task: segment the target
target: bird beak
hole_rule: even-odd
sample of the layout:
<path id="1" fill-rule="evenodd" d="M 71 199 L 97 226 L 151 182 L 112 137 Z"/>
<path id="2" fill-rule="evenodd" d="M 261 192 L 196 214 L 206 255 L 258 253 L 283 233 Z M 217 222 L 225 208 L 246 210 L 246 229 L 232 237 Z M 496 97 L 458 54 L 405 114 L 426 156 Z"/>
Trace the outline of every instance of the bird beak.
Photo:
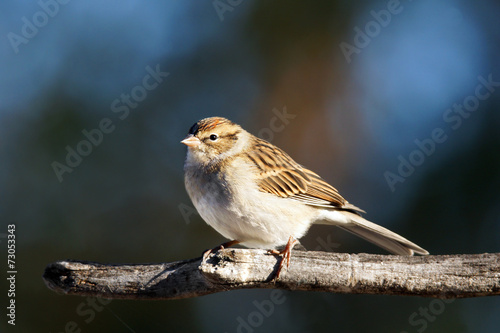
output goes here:
<path id="1" fill-rule="evenodd" d="M 190 147 L 196 147 L 201 144 L 201 142 L 198 138 L 191 134 L 189 134 L 185 139 L 180 142 Z"/>

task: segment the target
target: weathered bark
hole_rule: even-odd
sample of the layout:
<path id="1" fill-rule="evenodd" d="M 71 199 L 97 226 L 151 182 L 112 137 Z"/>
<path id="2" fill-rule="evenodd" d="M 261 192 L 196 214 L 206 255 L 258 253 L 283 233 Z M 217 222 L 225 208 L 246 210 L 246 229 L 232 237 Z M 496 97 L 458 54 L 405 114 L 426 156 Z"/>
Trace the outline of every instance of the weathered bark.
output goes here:
<path id="1" fill-rule="evenodd" d="M 325 252 L 293 251 L 289 269 L 284 268 L 278 281 L 274 283 L 270 282 L 281 258 L 266 253 L 264 250 L 226 249 L 213 254 L 206 262 L 199 258 L 171 263 L 151 264 L 103 264 L 73 260 L 51 263 L 46 267 L 43 277 L 49 289 L 67 294 L 118 299 L 141 299 L 158 300 L 194 297 L 224 291 L 254 288 L 277 288 L 291 290 L 316 291 L 343 293 L 398 295 L 451 298 L 458 298 L 500 295 L 500 253 L 489 254 L 422 256 L 411 257 L 387 255 L 329 253 Z"/>

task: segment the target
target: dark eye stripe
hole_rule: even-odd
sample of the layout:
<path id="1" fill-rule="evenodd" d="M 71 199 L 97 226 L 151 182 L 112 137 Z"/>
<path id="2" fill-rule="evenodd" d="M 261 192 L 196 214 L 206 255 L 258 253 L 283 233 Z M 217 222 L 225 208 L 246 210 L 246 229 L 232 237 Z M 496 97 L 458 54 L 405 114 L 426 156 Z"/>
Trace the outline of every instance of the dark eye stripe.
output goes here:
<path id="1" fill-rule="evenodd" d="M 226 138 L 235 139 L 237 136 L 241 131 L 237 131 L 237 132 L 229 134 L 221 135 L 219 135 L 219 138 Z"/>
<path id="2" fill-rule="evenodd" d="M 218 135 L 218 139 L 223 139 L 221 138 L 235 140 L 237 139 L 237 135 L 242 131 L 237 131 L 237 132 L 229 134 L 222 135 Z M 212 140 L 210 140 L 210 136 L 207 137 L 202 140 L 206 141 Z"/>
<path id="3" fill-rule="evenodd" d="M 220 138 L 225 138 L 234 139 L 238 136 L 236 135 L 240 132 L 233 134 L 222 135 L 218 137 Z"/>

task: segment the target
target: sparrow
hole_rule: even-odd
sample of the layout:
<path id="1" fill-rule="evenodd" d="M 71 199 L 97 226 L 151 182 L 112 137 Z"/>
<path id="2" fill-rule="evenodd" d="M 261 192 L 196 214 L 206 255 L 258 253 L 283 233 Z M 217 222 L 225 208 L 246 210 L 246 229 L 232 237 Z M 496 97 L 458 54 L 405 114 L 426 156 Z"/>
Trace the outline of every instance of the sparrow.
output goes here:
<path id="1" fill-rule="evenodd" d="M 230 241 L 204 253 L 204 259 L 217 250 L 237 244 L 250 248 L 261 248 L 282 256 L 274 280 L 278 279 L 284 263 L 289 267 L 292 248 L 313 224 L 333 225 L 352 233 L 394 254 L 400 255 L 429 254 L 426 250 L 403 237 L 362 217 L 363 210 L 351 204 L 333 187 L 315 173 L 294 161 L 288 154 L 274 145 L 247 132 L 240 126 L 223 117 L 210 117 L 198 121 L 190 128 L 187 136 L 181 142 L 188 147 L 184 167 L 186 190 L 196 209 L 205 222 Z"/>

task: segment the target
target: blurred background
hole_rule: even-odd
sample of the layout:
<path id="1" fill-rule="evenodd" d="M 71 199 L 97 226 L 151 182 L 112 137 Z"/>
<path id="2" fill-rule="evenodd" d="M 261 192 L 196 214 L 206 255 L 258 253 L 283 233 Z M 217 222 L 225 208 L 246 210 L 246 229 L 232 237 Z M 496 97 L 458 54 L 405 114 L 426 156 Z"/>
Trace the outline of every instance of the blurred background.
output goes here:
<path id="1" fill-rule="evenodd" d="M 500 252 L 500 112 L 500 5 L 498 1 L 309 1 L 220 0 L 212 1 L 40 1 L 1 1 L 0 86 L 0 247 L 4 263 L 7 255 L 7 224 L 15 224 L 17 237 L 16 326 L 8 325 L 5 316 L 0 320 L 0 332 L 63 332 L 72 321 L 81 332 L 264 332 L 268 331 L 309 332 L 498 332 L 500 304 L 499 297 L 457 300 L 450 304 L 425 298 L 334 294 L 307 292 L 284 292 L 269 317 L 260 313 L 256 304 L 272 299 L 271 290 L 234 291 L 192 299 L 169 301 L 112 301 L 95 310 L 93 316 L 81 314 L 86 298 L 59 295 L 46 288 L 41 277 L 46 264 L 67 258 L 111 263 L 167 262 L 197 257 L 204 250 L 225 241 L 196 214 L 183 186 L 183 162 L 187 148 L 179 143 L 196 120 L 209 116 L 224 116 L 286 150 L 298 162 L 316 171 L 353 203 L 369 212 L 365 217 L 412 240 L 434 254 Z M 386 253 L 373 245 L 333 227 L 315 226 L 302 241 L 309 250 Z M 6 278 L 0 280 L 3 310 L 8 305 Z M 431 317 L 421 316 L 420 309 L 430 309 Z"/>

